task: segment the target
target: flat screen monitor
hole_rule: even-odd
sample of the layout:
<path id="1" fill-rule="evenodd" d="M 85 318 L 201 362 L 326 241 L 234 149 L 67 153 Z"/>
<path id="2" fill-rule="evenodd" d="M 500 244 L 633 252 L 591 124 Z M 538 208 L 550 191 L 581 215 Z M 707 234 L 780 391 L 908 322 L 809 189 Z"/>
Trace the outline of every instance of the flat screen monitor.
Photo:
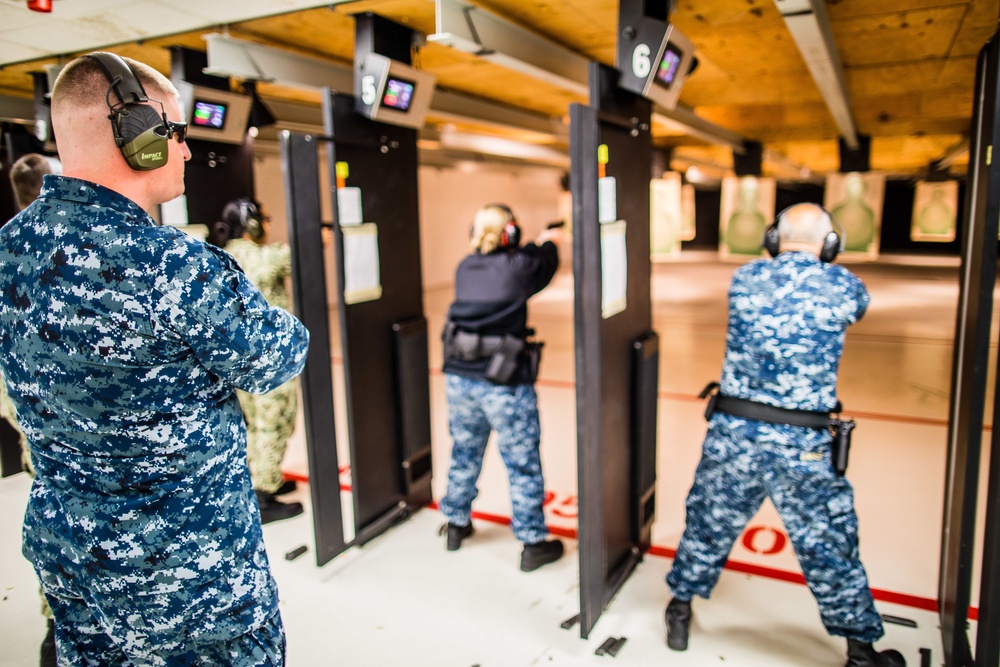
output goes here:
<path id="1" fill-rule="evenodd" d="M 398 111 L 405 112 L 409 110 L 413 97 L 415 86 L 415 82 L 391 76 L 387 78 L 382 100 L 383 105 L 394 109 Z"/>
<path id="2" fill-rule="evenodd" d="M 211 129 L 222 130 L 225 124 L 228 108 L 227 104 L 218 102 L 195 99 L 193 105 L 192 124 L 196 126 Z"/>
<path id="3" fill-rule="evenodd" d="M 679 73 L 679 69 L 683 54 L 678 47 L 672 44 L 668 43 L 659 64 L 655 77 L 656 82 L 668 88 L 674 83 Z"/>

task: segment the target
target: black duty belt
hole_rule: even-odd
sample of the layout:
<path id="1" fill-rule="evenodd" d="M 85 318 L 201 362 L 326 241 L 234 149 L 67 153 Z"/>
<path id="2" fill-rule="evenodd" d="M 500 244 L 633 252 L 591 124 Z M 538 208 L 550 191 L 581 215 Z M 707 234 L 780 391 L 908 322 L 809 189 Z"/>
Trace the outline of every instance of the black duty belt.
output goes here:
<path id="1" fill-rule="evenodd" d="M 520 352 L 524 345 L 524 337 L 505 335 L 484 335 L 458 329 L 454 324 L 449 322 L 445 327 L 442 335 L 445 358 L 458 359 L 466 361 L 472 361 L 490 357 L 503 348 L 510 349 L 518 348 L 513 352 Z M 534 331 L 529 330 L 529 335 Z"/>
<path id="2" fill-rule="evenodd" d="M 834 419 L 829 412 L 821 412 L 781 408 L 743 399 L 723 395 L 716 391 L 719 387 L 718 382 L 710 382 L 699 395 L 700 399 L 711 395 L 705 414 L 706 419 L 710 419 L 714 411 L 732 415 L 771 423 L 782 424 L 818 429 L 827 429 L 834 423 Z"/>

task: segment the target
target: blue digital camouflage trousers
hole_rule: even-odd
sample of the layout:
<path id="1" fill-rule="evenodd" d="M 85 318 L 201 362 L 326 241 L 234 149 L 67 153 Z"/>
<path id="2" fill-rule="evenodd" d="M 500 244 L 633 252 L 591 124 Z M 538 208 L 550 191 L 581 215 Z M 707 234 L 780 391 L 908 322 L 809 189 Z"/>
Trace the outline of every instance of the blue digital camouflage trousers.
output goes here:
<path id="1" fill-rule="evenodd" d="M 857 521 L 853 503 L 853 490 L 846 478 L 835 475 L 831 464 L 829 444 L 832 436 L 826 431 L 760 422 L 718 413 L 713 416 L 692 487 L 687 498 L 686 526 L 672 568 L 666 578 L 673 596 L 686 601 L 697 595 L 708 599 L 735 540 L 766 498 L 770 497 L 786 528 L 808 585 L 819 606 L 822 622 L 830 634 L 873 643 L 883 635 L 882 619 L 877 612 L 858 550 Z"/>
<path id="2" fill-rule="evenodd" d="M 231 640 L 204 645 L 156 649 L 139 657 L 126 655 L 120 647 L 112 641 L 86 604 L 60 599 L 57 603 L 57 612 L 63 621 L 57 625 L 58 664 L 62 667 L 197 667 L 282 667 L 285 663 L 286 640 L 279 612 L 275 611 L 263 625 Z"/>
<path id="3" fill-rule="evenodd" d="M 477 483 L 490 433 L 496 431 L 499 451 L 508 473 L 512 510 L 512 527 L 515 537 L 523 543 L 531 544 L 543 541 L 548 534 L 543 512 L 544 486 L 539 450 L 540 428 L 536 394 L 533 384 L 522 384 L 513 386 L 497 385 L 486 380 L 446 374 L 446 391 L 449 408 L 449 423 L 453 444 L 446 496 L 438 506 L 450 523 L 463 526 L 471 521 L 472 504 L 478 493 Z"/>
<path id="4" fill-rule="evenodd" d="M 183 624 L 176 618 L 158 618 L 153 614 L 145 614 L 138 603 L 124 589 L 120 600 L 103 599 L 97 592 L 80 588 L 73 580 L 56 571 L 38 570 L 39 576 L 48 595 L 56 618 L 56 640 L 60 667 L 278 667 L 285 665 L 286 640 L 280 613 L 277 609 L 257 627 L 233 638 L 208 637 L 195 641 L 177 630 L 171 631 L 171 623 Z M 151 608 L 166 610 L 183 598 L 184 591 L 168 591 L 146 596 L 155 599 L 142 601 Z M 142 628 L 143 624 L 157 623 L 155 636 L 148 636 Z M 213 594 L 221 598 L 232 594 L 222 589 L 224 582 L 220 582 Z"/>

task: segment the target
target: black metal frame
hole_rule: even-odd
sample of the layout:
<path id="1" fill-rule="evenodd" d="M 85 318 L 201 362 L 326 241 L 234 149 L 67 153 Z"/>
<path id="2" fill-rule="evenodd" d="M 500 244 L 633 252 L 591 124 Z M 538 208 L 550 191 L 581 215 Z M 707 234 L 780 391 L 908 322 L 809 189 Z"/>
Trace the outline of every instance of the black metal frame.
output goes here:
<path id="1" fill-rule="evenodd" d="M 998 80 L 998 47 L 996 35 L 980 52 L 977 70 L 975 107 L 968 188 L 964 211 L 960 295 L 956 327 L 948 437 L 948 450 L 938 598 L 945 663 L 950 667 L 968 667 L 974 664 L 966 628 L 971 586 L 983 422 L 985 408 L 993 293 L 997 274 L 997 243 L 1000 212 L 1000 171 L 993 164 L 993 148 L 1000 145 L 1000 125 L 996 116 L 1000 108 L 1000 86 Z M 994 455 L 987 511 L 989 521 L 984 552 L 981 630 L 989 627 L 990 602 L 1000 600 L 996 576 L 998 491 L 1000 457 Z M 997 639 L 980 630 L 977 654 L 979 665 L 997 665 Z"/>
<path id="2" fill-rule="evenodd" d="M 419 229 L 416 130 L 365 119 L 355 112 L 355 97 L 324 90 L 322 103 L 326 137 L 282 135 L 296 306 L 312 336 L 309 358 L 303 376 L 303 394 L 318 562 L 319 566 L 348 547 L 366 543 L 432 500 L 432 473 L 427 322 L 424 316 Z M 345 544 L 334 423 L 329 329 L 321 232 L 318 145 L 325 141 L 329 163 L 329 192 L 333 193 L 334 233 L 355 530 L 353 539 Z M 361 191 L 363 221 L 376 223 L 381 295 L 368 301 L 346 303 L 345 242 L 338 203 L 338 187 L 349 185 Z M 364 62 L 367 53 L 374 51 L 408 64 L 414 31 L 368 12 L 356 16 L 355 62 Z M 339 176 L 338 164 L 346 165 L 348 174 Z"/>
<path id="3" fill-rule="evenodd" d="M 339 300 L 355 520 L 358 532 L 354 542 L 362 544 L 431 500 L 429 391 L 426 322 L 424 318 L 419 229 L 416 130 L 369 120 L 355 113 L 354 96 L 327 91 L 323 103 L 328 143 L 330 190 L 337 201 L 337 163 L 346 163 L 349 173 L 345 185 L 361 189 L 364 221 L 377 223 L 382 296 L 375 300 L 348 304 L 343 297 L 345 286 L 345 237 L 340 223 L 338 207 L 334 206 L 334 239 L 338 270 Z M 411 478 L 414 471 L 421 471 L 420 478 Z"/>
<path id="4" fill-rule="evenodd" d="M 281 135 L 280 145 L 284 170 L 289 239 L 292 256 L 292 285 L 296 313 L 310 333 L 309 354 L 300 380 L 303 403 L 317 565 L 321 566 L 348 548 L 344 534 L 335 425 L 330 342 L 330 330 L 321 227 L 321 205 L 319 183 L 318 139 L 314 136 L 286 134 Z"/>
<path id="5" fill-rule="evenodd" d="M 586 638 L 601 614 L 648 548 L 648 525 L 652 518 L 650 510 L 638 517 L 639 509 L 651 507 L 649 489 L 655 482 L 655 392 L 635 390 L 649 385 L 649 364 L 634 361 L 647 358 L 652 349 L 649 240 L 649 186 L 652 149 L 650 130 L 651 104 L 643 98 L 617 88 L 618 71 L 595 63 L 590 67 L 591 106 L 575 104 L 570 108 L 571 158 L 570 180 L 573 203 L 577 417 L 579 500 L 580 616 L 581 636 Z M 625 221 L 628 275 L 625 310 L 605 320 L 602 315 L 601 226 L 598 221 L 598 146 L 609 147 L 607 175 L 616 177 L 618 217 Z M 637 382 L 635 373 L 644 368 L 645 378 Z M 637 400 L 653 403 L 636 410 Z"/>

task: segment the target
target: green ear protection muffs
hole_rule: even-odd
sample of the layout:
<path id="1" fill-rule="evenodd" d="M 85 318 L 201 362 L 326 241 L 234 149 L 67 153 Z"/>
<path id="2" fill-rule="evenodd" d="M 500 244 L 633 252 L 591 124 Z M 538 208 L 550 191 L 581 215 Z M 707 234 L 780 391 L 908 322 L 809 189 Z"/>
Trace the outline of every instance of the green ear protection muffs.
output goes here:
<path id="1" fill-rule="evenodd" d="M 159 112 L 151 104 L 140 81 L 131 68 L 121 57 L 109 52 L 94 52 L 87 55 L 97 62 L 107 77 L 110 84 L 105 97 L 110 111 L 109 116 L 115 141 L 127 163 L 132 169 L 142 171 L 151 170 L 164 166 L 168 158 L 168 140 L 173 133 L 178 133 L 180 142 L 186 133 L 186 123 L 172 123 L 168 121 L 161 103 Z M 112 91 L 117 98 L 117 104 L 111 101 Z"/>

